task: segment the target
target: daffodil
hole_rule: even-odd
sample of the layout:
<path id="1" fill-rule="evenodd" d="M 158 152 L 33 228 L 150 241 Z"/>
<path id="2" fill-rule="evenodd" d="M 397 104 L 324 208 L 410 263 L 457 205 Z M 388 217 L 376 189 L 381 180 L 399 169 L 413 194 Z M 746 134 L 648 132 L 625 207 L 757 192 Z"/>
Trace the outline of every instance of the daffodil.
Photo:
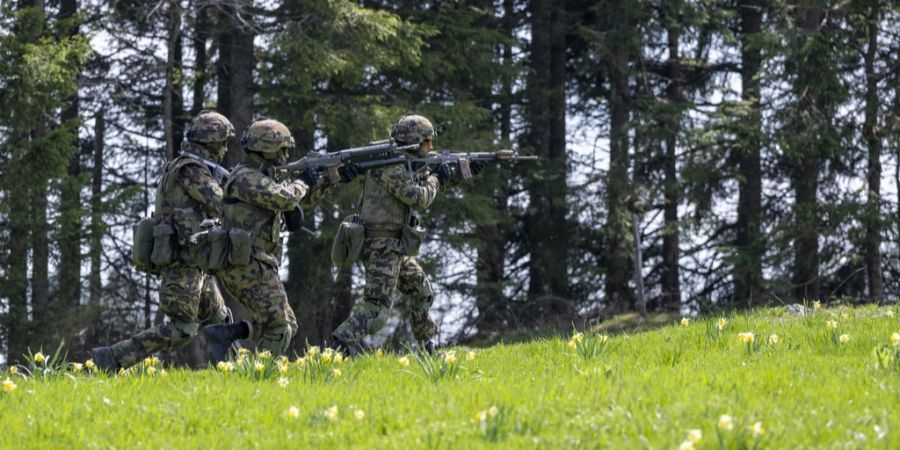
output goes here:
<path id="1" fill-rule="evenodd" d="M 409 366 L 410 362 L 409 357 L 407 356 L 402 356 L 404 357 L 399 358 L 398 363 L 402 366 L 407 367 L 405 366 Z"/>
<path id="2" fill-rule="evenodd" d="M 358 409 L 354 411 L 354 417 L 358 420 L 363 420 L 365 417 L 365 413 L 363 410 L 359 409 Z"/>
<path id="3" fill-rule="evenodd" d="M 18 374 L 18 367 L 16 366 L 10 366 L 8 370 L 10 375 L 12 375 L 14 376 Z"/>
<path id="4" fill-rule="evenodd" d="M 263 359 L 270 359 L 272 356 L 271 352 L 268 350 L 264 350 L 258 354 L 258 358 Z"/>
<path id="5" fill-rule="evenodd" d="M 488 411 L 486 410 L 480 410 L 482 411 L 478 411 L 475 415 L 475 420 L 479 422 L 482 422 L 486 420 L 488 416 Z"/>
<path id="6" fill-rule="evenodd" d="M 250 351 L 246 348 L 241 347 L 241 348 L 238 349 L 238 355 L 241 356 L 246 356 L 250 354 Z"/>
<path id="7" fill-rule="evenodd" d="M 83 365 L 82 363 L 74 362 L 72 364 L 71 362 L 71 367 L 72 371 L 78 373 L 82 371 L 84 366 Z"/>
<path id="8" fill-rule="evenodd" d="M 217 364 L 217 368 L 219 372 L 227 373 L 231 372 L 235 369 L 232 363 L 227 361 L 222 361 Z"/>
<path id="9" fill-rule="evenodd" d="M 690 440 L 685 440 L 679 445 L 678 450 L 695 450 L 694 442 Z"/>
<path id="10" fill-rule="evenodd" d="M 149 357 L 144 359 L 144 365 L 149 366 L 154 366 L 158 365 L 160 361 L 157 357 L 153 356 L 154 357 Z"/>
<path id="11" fill-rule="evenodd" d="M 725 327 L 727 325 L 727 321 L 725 318 L 721 318 L 717 321 L 716 326 L 717 330 L 722 331 Z"/>
<path id="12" fill-rule="evenodd" d="M 496 417 L 498 414 L 499 416 L 499 409 L 495 406 L 491 406 L 487 411 L 489 417 Z"/>
<path id="13" fill-rule="evenodd" d="M 754 334 L 751 332 L 746 332 L 742 333 L 739 333 L 738 336 L 740 342 L 746 344 L 750 344 L 754 342 L 755 338 Z"/>
<path id="14" fill-rule="evenodd" d="M 450 364 L 455 364 L 457 360 L 455 352 L 451 351 L 450 351 L 445 354 L 443 358 L 445 363 Z"/>
<path id="15" fill-rule="evenodd" d="M 375 355 L 380 358 L 381 356 L 382 358 L 385 354 L 383 349 L 379 348 L 375 351 Z"/>
<path id="16" fill-rule="evenodd" d="M 297 357 L 299 358 L 295 361 L 295 365 L 298 367 L 304 367 L 306 364 L 307 363 L 305 358 L 303 357 Z"/>
<path id="17" fill-rule="evenodd" d="M 599 335 L 598 338 L 599 343 L 603 344 L 607 342 L 609 338 L 609 336 L 605 335 Z"/>
<path id="18" fill-rule="evenodd" d="M 317 346 L 311 346 L 307 351 L 307 355 L 311 356 L 315 356 L 320 353 L 320 348 Z"/>
<path id="19" fill-rule="evenodd" d="M 288 370 L 289 370 L 288 366 L 278 366 L 278 370 L 279 374 L 283 375 L 287 374 Z"/>
<path id="20" fill-rule="evenodd" d="M 813 309 L 816 310 L 820 310 L 822 305 L 821 306 L 821 302 L 818 300 L 816 300 L 812 302 Z"/>
<path id="21" fill-rule="evenodd" d="M 476 358 L 476 352 L 474 351 L 468 351 L 466 354 L 466 360 L 469 361 L 474 361 Z"/>
<path id="22" fill-rule="evenodd" d="M 686 327 L 689 325 L 690 321 L 690 319 L 686 317 L 683 317 L 680 322 L 682 327 Z"/>
<path id="23" fill-rule="evenodd" d="M 845 344 L 849 342 L 850 338 L 850 336 L 846 334 L 842 334 L 839 338 L 839 340 L 841 344 Z"/>
<path id="24" fill-rule="evenodd" d="M 734 423 L 733 418 L 729 415 L 722 415 L 719 419 L 718 424 L 718 428 L 727 431 L 731 431 L 734 427 Z"/>
<path id="25" fill-rule="evenodd" d="M 44 354 L 42 352 L 38 352 L 33 355 L 33 360 L 38 364 L 43 364 L 46 358 Z"/>
<path id="26" fill-rule="evenodd" d="M 283 388 L 287 387 L 289 385 L 289 381 L 288 378 L 284 377 L 280 377 L 277 382 L 278 385 Z"/>
<path id="27" fill-rule="evenodd" d="M 325 409 L 322 413 L 323 416 L 329 420 L 330 420 L 334 421 L 338 419 L 339 413 L 338 406 L 334 405 L 330 407 Z"/>
<path id="28" fill-rule="evenodd" d="M 2 383 L 2 390 L 5 392 L 10 393 L 14 392 L 17 388 L 17 386 L 13 381 L 8 378 L 6 378 Z"/>
<path id="29" fill-rule="evenodd" d="M 757 422 L 752 425 L 748 427 L 748 429 L 753 437 L 759 437 L 765 434 L 765 430 L 761 422 Z"/>
<path id="30" fill-rule="evenodd" d="M 826 321 L 826 326 L 830 329 L 837 329 L 838 325 L 836 321 L 834 320 L 830 320 Z"/>
<path id="31" fill-rule="evenodd" d="M 778 335 L 777 334 L 773 334 L 768 337 L 768 342 L 770 345 L 774 345 L 778 344 L 780 339 Z"/>
<path id="32" fill-rule="evenodd" d="M 168 375 L 168 373 L 166 369 L 161 369 L 159 375 L 161 376 L 159 377 L 166 378 Z"/>
<path id="33" fill-rule="evenodd" d="M 343 374 L 340 368 L 335 368 L 331 370 L 333 371 L 332 372 L 335 377 L 338 378 L 342 377 Z"/>
<path id="34" fill-rule="evenodd" d="M 300 415 L 300 412 L 298 408 L 293 405 L 289 407 L 287 414 L 288 418 L 293 419 L 298 419 Z"/>
<path id="35" fill-rule="evenodd" d="M 88 359 L 90 360 L 85 361 L 84 366 L 90 371 L 96 371 L 96 366 L 92 359 Z"/>
<path id="36" fill-rule="evenodd" d="M 900 347 L 900 332 L 896 332 L 891 335 L 891 341 L 892 345 L 896 347 Z"/>
<path id="37" fill-rule="evenodd" d="M 895 317 L 895 312 L 892 310 L 887 310 L 886 313 L 887 316 L 892 318 Z"/>
<path id="38" fill-rule="evenodd" d="M 341 353 L 337 352 L 336 352 L 333 357 L 333 361 L 335 364 L 339 364 L 343 363 L 346 359 Z"/>
<path id="39" fill-rule="evenodd" d="M 573 342 L 579 343 L 577 342 L 582 342 L 584 337 L 583 333 L 579 332 L 572 335 L 571 340 Z"/>
<path id="40" fill-rule="evenodd" d="M 146 372 L 147 374 L 152 376 L 153 375 L 157 372 L 157 369 L 153 366 L 149 366 L 151 367 L 147 367 Z"/>
<path id="41" fill-rule="evenodd" d="M 262 372 L 265 370 L 265 366 L 263 363 L 257 362 L 254 364 L 254 368 L 256 372 Z"/>
<path id="42" fill-rule="evenodd" d="M 687 434 L 688 438 L 688 440 L 695 444 L 700 442 L 702 438 L 702 430 L 698 429 L 690 429 Z"/>

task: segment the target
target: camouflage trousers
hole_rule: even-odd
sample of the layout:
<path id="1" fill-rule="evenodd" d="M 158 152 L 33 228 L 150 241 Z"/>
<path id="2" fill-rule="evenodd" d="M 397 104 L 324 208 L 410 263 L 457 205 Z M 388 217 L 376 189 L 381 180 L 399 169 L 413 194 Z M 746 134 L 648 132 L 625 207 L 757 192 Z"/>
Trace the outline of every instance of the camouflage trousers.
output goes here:
<path id="1" fill-rule="evenodd" d="M 438 330 L 436 324 L 430 319 L 428 312 L 433 301 L 433 289 L 423 269 L 413 257 L 403 256 L 400 251 L 399 240 L 392 238 L 373 238 L 365 240 L 362 259 L 365 270 L 365 284 L 363 301 L 355 304 L 349 318 L 342 323 L 334 332 L 334 336 L 348 343 L 357 343 L 367 335 L 376 333 L 384 327 L 391 311 L 391 299 L 394 292 L 398 290 L 402 297 L 395 306 L 408 317 L 415 339 L 425 342 L 436 335 Z"/>
<path id="2" fill-rule="evenodd" d="M 256 341 L 259 350 L 268 350 L 274 355 L 283 355 L 286 351 L 291 339 L 297 333 L 298 325 L 294 312 L 291 307 L 277 268 L 254 259 L 249 265 L 230 268 L 219 273 L 218 277 L 226 290 L 252 313 L 252 330 L 250 338 Z"/>
<path id="3" fill-rule="evenodd" d="M 160 300 L 159 311 L 169 317 L 165 322 L 145 330 L 123 341 L 116 343 L 111 346 L 114 355 L 120 367 L 126 368 L 159 351 L 183 346 L 191 341 L 197 334 L 200 326 L 228 322 L 230 318 L 230 312 L 226 306 L 215 278 L 202 273 L 199 269 L 182 264 L 177 264 L 164 270 L 161 275 Z"/>

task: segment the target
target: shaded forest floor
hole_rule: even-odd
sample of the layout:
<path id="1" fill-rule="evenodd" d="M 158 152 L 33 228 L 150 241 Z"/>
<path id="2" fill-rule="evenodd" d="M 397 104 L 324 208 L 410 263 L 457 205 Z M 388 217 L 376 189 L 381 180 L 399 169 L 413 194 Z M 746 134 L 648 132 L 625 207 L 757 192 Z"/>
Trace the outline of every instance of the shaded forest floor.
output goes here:
<path id="1" fill-rule="evenodd" d="M 686 325 L 674 320 L 649 331 L 627 332 L 617 329 L 498 345 L 482 349 L 453 348 L 436 357 L 372 354 L 347 361 L 316 348 L 301 359 L 278 361 L 264 355 L 246 355 L 217 369 L 199 371 L 167 370 L 151 360 L 115 377 L 92 374 L 89 368 L 55 361 L 48 356 L 31 375 L 24 366 L 14 375 L 5 370 L 0 398 L 0 448 L 129 447 L 164 448 L 474 448 L 491 445 L 500 448 L 900 448 L 900 334 L 900 310 L 897 306 L 821 309 L 803 317 L 786 315 L 781 308 L 691 320 Z"/>

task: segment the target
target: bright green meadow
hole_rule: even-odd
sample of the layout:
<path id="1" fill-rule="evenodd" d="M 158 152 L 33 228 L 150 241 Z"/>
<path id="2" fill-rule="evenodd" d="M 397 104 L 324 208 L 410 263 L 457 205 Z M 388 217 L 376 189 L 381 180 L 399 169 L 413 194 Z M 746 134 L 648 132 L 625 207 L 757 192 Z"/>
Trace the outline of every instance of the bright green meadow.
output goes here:
<path id="1" fill-rule="evenodd" d="M 437 357 L 373 354 L 335 363 L 333 354 L 318 352 L 285 363 L 262 355 L 243 355 L 240 360 L 204 371 L 167 370 L 152 360 L 114 377 L 93 374 L 90 369 L 52 359 L 51 354 L 14 374 L 3 368 L 0 395 L 0 448 L 643 448 L 662 449 L 685 448 L 847 448 L 900 449 L 900 335 L 900 310 L 896 307 L 829 308 L 813 310 L 806 316 L 787 315 L 782 308 L 692 319 L 685 325 L 678 318 L 640 331 L 615 331 L 601 327 L 591 332 L 480 348 L 456 347 Z"/>

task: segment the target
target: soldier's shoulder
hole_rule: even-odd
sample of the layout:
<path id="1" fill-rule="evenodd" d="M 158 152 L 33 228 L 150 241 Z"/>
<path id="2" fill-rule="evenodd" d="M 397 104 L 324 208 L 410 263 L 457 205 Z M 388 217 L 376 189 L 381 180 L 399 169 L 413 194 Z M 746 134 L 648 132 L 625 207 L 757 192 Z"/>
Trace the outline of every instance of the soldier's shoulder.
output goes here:
<path id="1" fill-rule="evenodd" d="M 402 164 L 397 164 L 371 170 L 370 173 L 373 177 L 385 181 L 398 180 L 403 180 L 408 177 L 405 168 Z"/>
<path id="2" fill-rule="evenodd" d="M 266 186 L 274 182 L 273 180 L 261 171 L 256 168 L 245 166 L 240 166 L 234 170 L 229 178 L 230 182 L 242 186 Z"/>

